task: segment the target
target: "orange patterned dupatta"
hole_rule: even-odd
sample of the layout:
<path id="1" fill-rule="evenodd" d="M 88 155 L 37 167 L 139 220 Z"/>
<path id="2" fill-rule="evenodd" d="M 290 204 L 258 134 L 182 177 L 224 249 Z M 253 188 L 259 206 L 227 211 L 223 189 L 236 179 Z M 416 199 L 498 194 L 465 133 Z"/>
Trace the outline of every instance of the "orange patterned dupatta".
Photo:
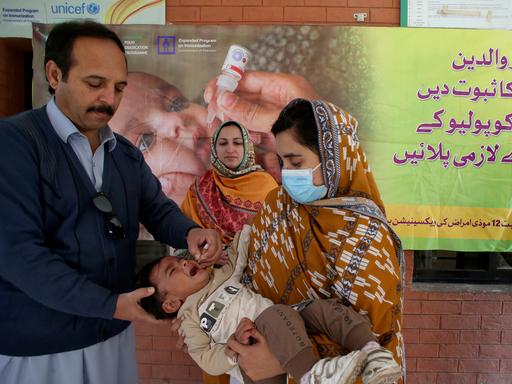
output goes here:
<path id="1" fill-rule="evenodd" d="M 212 137 L 211 144 L 211 160 L 213 169 L 208 171 L 200 178 L 196 178 L 195 182 L 190 188 L 182 204 L 182 210 L 189 217 L 204 228 L 210 228 L 219 230 L 221 234 L 223 243 L 226 244 L 233 240 L 235 233 L 240 230 L 244 224 L 248 223 L 260 208 L 268 192 L 277 187 L 277 183 L 271 175 L 263 171 L 260 166 L 255 164 L 253 147 L 246 129 L 238 123 L 229 121 L 222 124 L 216 131 Z M 228 125 L 236 125 L 241 129 L 244 146 L 244 158 L 236 170 L 229 169 L 219 159 L 215 150 L 215 144 L 221 129 Z"/>
<path id="2" fill-rule="evenodd" d="M 277 303 L 294 304 L 309 298 L 321 298 L 338 297 L 369 316 L 381 344 L 393 352 L 397 361 L 403 365 L 402 314 L 403 276 L 403 254 L 399 240 L 387 224 L 381 199 L 368 163 L 357 136 L 357 121 L 351 116 L 333 105 L 319 101 L 311 101 L 316 118 L 323 175 L 328 189 L 326 198 L 307 205 L 294 202 L 282 187 L 269 193 L 262 208 L 253 220 L 248 265 L 245 278 L 257 292 Z M 320 336 L 314 338 L 320 355 L 331 355 L 340 353 L 340 347 Z"/>

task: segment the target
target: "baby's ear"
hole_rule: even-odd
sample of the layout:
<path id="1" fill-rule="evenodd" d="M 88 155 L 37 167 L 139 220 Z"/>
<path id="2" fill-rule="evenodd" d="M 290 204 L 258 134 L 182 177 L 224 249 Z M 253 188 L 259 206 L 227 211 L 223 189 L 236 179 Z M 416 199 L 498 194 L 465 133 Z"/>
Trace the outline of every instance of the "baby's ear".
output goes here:
<path id="1" fill-rule="evenodd" d="M 173 297 L 174 298 L 169 298 L 165 300 L 162 304 L 162 308 L 165 313 L 173 313 L 178 311 L 181 306 L 182 302 L 180 299 Z"/>

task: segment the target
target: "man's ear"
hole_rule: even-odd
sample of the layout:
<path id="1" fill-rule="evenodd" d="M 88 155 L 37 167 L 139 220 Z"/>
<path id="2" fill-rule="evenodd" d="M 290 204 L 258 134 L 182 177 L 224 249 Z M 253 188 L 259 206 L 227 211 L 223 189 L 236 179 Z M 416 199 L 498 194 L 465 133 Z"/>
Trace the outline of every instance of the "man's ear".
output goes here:
<path id="1" fill-rule="evenodd" d="M 55 62 L 53 60 L 49 60 L 46 64 L 45 68 L 45 72 L 47 80 L 50 86 L 51 86 L 55 91 L 59 84 L 62 80 L 62 72 Z"/>
<path id="2" fill-rule="evenodd" d="M 165 300 L 162 304 L 162 308 L 165 313 L 173 313 L 178 311 L 182 304 L 181 300 L 175 297 L 173 297 Z"/>

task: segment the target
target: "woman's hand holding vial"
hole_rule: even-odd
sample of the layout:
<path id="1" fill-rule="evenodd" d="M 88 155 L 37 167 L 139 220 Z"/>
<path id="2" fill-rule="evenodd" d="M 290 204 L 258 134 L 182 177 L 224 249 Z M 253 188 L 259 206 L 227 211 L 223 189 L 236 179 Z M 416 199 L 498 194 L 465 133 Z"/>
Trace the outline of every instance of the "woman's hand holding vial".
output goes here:
<path id="1" fill-rule="evenodd" d="M 270 72 L 247 71 L 240 80 L 235 92 L 227 90 L 218 93 L 217 79 L 210 80 L 206 85 L 204 95 L 205 102 L 209 103 L 209 111 L 211 105 L 218 117 L 222 116 L 221 120 L 236 120 L 252 132 L 269 133 L 272 125 L 275 121 L 283 107 L 295 98 L 316 99 L 322 99 L 306 79 L 300 76 L 286 73 Z"/>
<path id="2" fill-rule="evenodd" d="M 250 59 L 251 53 L 245 48 L 238 45 L 231 45 L 226 56 L 221 72 L 216 81 L 216 86 L 214 94 L 214 97 L 209 100 L 207 122 L 208 127 L 210 127 L 216 115 L 221 121 L 224 121 L 224 114 L 218 109 L 217 100 L 222 93 L 227 91 L 234 92 L 237 87 L 239 82 L 243 75 L 246 67 Z"/>

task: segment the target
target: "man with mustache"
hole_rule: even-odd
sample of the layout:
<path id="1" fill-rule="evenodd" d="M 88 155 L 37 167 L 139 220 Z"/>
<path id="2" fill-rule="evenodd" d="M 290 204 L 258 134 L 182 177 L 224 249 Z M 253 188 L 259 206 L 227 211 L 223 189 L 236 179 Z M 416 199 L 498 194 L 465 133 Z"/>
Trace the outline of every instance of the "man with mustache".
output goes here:
<path id="1" fill-rule="evenodd" d="M 177 205 L 165 196 L 157 179 L 151 172 L 140 151 L 120 135 L 114 134 L 108 125 L 120 102 L 127 82 L 127 65 L 122 43 L 114 33 L 102 25 L 89 21 L 60 23 L 50 32 L 45 49 L 45 71 L 52 99 L 47 105 L 0 121 L 0 269 L 0 384 L 106 383 L 133 384 L 138 382 L 136 368 L 133 331 L 129 321 L 158 322 L 140 307 L 139 300 L 154 293 L 154 288 L 134 289 L 135 246 L 140 221 L 159 240 L 178 248 L 189 248 L 203 265 L 213 264 L 221 254 L 220 238 L 216 232 L 202 229 L 183 215 Z"/>

